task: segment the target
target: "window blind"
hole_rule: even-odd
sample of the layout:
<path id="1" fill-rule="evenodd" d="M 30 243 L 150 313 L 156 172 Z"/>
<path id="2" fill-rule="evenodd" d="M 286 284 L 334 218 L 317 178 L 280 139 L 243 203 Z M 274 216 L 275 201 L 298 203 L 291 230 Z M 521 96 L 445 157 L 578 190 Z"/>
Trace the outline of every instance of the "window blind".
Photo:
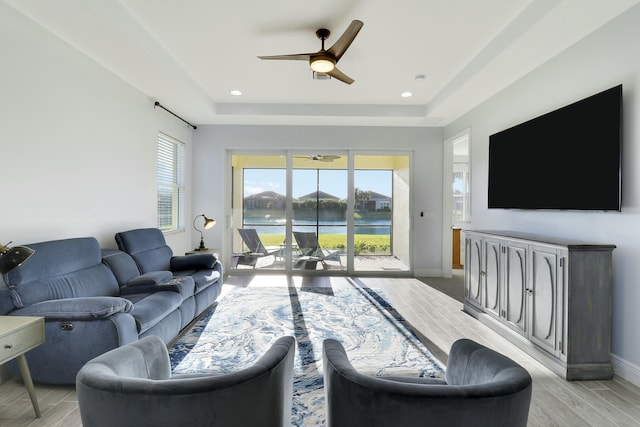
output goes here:
<path id="1" fill-rule="evenodd" d="M 159 133 L 158 140 L 157 179 L 157 214 L 158 228 L 164 231 L 176 230 L 184 227 L 183 215 L 184 181 L 184 144 L 165 134 Z"/>

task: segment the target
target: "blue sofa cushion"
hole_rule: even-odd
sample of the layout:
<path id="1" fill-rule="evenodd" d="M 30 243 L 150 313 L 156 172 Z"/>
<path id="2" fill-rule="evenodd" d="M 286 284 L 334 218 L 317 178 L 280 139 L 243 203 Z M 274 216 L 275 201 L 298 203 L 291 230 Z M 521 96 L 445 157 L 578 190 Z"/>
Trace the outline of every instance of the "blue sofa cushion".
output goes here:
<path id="1" fill-rule="evenodd" d="M 119 288 L 115 278 L 105 265 L 100 264 L 90 268 L 61 276 L 38 280 L 17 285 L 13 282 L 7 283 L 15 306 L 19 308 L 45 301 L 69 298 L 90 297 L 107 296 L 111 297 L 119 295 Z"/>
<path id="2" fill-rule="evenodd" d="M 138 266 L 141 273 L 146 273 L 151 271 L 170 270 L 170 259 L 173 255 L 171 248 L 167 245 L 161 230 L 154 228 L 145 228 L 116 233 L 115 239 L 119 249 L 129 254 L 135 261 Z"/>
<path id="3" fill-rule="evenodd" d="M 130 299 L 134 300 L 134 307 L 131 313 L 134 317 L 139 334 L 141 334 L 157 324 L 171 313 L 179 308 L 183 300 L 180 294 L 176 292 L 155 292 L 141 297 L 141 295 L 132 295 Z"/>
<path id="4" fill-rule="evenodd" d="M 43 301 L 80 297 L 119 296 L 119 288 L 115 277 L 106 265 L 102 264 L 100 247 L 96 239 L 92 237 L 87 237 L 42 242 L 27 245 L 35 251 L 28 262 L 9 272 L 5 275 L 5 280 L 15 307 L 20 308 Z"/>
<path id="5" fill-rule="evenodd" d="M 169 271 L 156 271 L 152 272 L 146 273 L 127 281 L 125 286 L 144 286 L 155 285 L 170 281 L 173 277 L 173 274 Z"/>
<path id="6" fill-rule="evenodd" d="M 59 240 L 55 240 L 25 245 L 36 251 L 30 258 L 26 268 L 22 266 L 14 269 L 6 274 L 7 284 L 19 285 L 45 278 L 59 276 L 92 267 L 101 263 L 101 253 L 98 241 L 92 237 L 74 238 Z"/>
<path id="7" fill-rule="evenodd" d="M 221 275 L 218 270 L 185 270 L 183 271 L 179 271 L 174 273 L 175 276 L 180 277 L 185 277 L 190 276 L 194 280 L 195 284 L 195 292 L 196 294 L 215 283 L 220 279 Z"/>
<path id="8" fill-rule="evenodd" d="M 49 320 L 82 320 L 107 318 L 116 313 L 122 312 L 127 313 L 132 311 L 134 306 L 129 300 L 117 297 L 87 297 L 85 298 L 78 298 L 62 299 L 51 301 L 44 301 L 13 311 L 10 315 L 27 316 L 43 316 Z"/>
<path id="9" fill-rule="evenodd" d="M 206 269 L 212 269 L 216 263 L 217 259 L 213 253 L 204 253 L 202 254 L 197 254 L 181 256 L 173 256 L 170 260 L 170 267 L 171 271 L 195 270 Z"/>
<path id="10" fill-rule="evenodd" d="M 126 283 L 130 280 L 139 276 L 140 272 L 137 265 L 132 257 L 128 254 L 122 251 L 115 249 L 102 249 L 102 262 L 107 265 L 116 277 L 118 283 L 122 285 Z"/>
<path id="11" fill-rule="evenodd" d="M 0 285 L 0 315 L 5 315 L 12 311 L 16 308 L 13 303 L 9 289 L 5 288 Z"/>

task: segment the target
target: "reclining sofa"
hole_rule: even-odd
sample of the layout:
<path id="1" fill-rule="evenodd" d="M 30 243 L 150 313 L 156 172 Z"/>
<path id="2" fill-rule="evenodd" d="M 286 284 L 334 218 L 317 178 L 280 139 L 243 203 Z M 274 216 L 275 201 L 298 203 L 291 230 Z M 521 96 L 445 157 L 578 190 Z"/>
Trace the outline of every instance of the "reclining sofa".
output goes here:
<path id="1" fill-rule="evenodd" d="M 159 336 L 166 344 L 175 338 L 184 327 L 215 302 L 220 292 L 223 279 L 221 263 L 211 254 L 200 254 L 185 256 L 175 256 L 165 242 L 161 231 L 157 229 L 140 229 L 116 234 L 116 240 L 120 249 L 101 249 L 97 240 L 92 237 L 73 238 L 28 244 L 35 252 L 28 261 L 4 275 L 6 289 L 0 289 L 0 315 L 40 316 L 45 318 L 45 343 L 26 353 L 32 378 L 36 382 L 51 384 L 74 384 L 77 372 L 89 360 L 112 349 L 151 335 Z M 14 364 L 10 369 L 17 370 Z"/>

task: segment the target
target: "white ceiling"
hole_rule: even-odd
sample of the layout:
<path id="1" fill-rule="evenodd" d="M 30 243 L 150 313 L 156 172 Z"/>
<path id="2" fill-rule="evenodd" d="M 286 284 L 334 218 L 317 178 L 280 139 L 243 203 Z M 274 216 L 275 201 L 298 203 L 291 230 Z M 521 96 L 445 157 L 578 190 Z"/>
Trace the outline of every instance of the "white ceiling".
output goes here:
<path id="1" fill-rule="evenodd" d="M 444 126 L 628 9 L 640 0 L 315 0 L 3 0 L 149 96 L 151 107 L 155 100 L 193 124 L 258 124 Z M 262 61 L 256 56 L 314 52 L 321 48 L 314 31 L 325 27 L 333 32 L 325 44 L 328 49 L 355 18 L 365 25 L 337 66 L 356 81 L 351 86 L 336 80 L 314 80 L 308 64 L 303 61 Z M 414 94 L 408 99 L 399 95 L 407 90 Z M 229 94 L 233 89 L 242 91 L 242 97 Z"/>

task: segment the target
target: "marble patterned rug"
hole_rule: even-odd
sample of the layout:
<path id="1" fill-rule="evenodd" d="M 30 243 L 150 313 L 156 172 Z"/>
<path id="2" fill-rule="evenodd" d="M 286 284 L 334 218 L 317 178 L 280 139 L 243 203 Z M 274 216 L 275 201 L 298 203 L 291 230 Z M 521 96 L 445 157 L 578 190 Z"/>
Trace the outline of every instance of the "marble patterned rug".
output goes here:
<path id="1" fill-rule="evenodd" d="M 324 425 L 325 420 L 322 369 L 322 343 L 325 338 L 335 338 L 342 342 L 354 367 L 364 373 L 375 375 L 398 375 L 444 377 L 444 367 L 420 341 L 412 328 L 388 302 L 380 290 L 355 286 L 351 288 L 296 288 L 274 287 L 236 288 L 231 291 L 171 347 L 170 352 L 173 373 L 228 373 L 251 366 L 271 345 L 279 337 L 285 335 L 295 336 L 297 342 L 293 394 L 292 426 Z"/>

